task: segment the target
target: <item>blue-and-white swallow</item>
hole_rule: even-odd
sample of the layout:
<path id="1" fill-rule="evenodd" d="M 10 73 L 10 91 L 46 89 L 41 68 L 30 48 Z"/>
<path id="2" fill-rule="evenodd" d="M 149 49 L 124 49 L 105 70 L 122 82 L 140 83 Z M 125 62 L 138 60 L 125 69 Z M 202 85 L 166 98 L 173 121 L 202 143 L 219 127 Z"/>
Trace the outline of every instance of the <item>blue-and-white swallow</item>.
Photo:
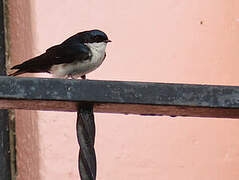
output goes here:
<path id="1" fill-rule="evenodd" d="M 24 62 L 11 68 L 12 69 L 17 69 L 17 71 L 9 75 L 11 76 L 15 76 L 26 73 L 40 73 L 45 72 L 53 74 L 53 76 L 58 77 L 69 78 L 75 78 L 80 77 L 85 80 L 86 74 L 91 72 L 100 66 L 104 60 L 106 56 L 105 50 L 108 42 L 112 42 L 110 41 L 105 33 L 99 30 L 91 30 L 78 33 L 65 40 L 65 41 L 58 45 L 53 46 L 46 50 L 46 52 L 38 56 Z"/>

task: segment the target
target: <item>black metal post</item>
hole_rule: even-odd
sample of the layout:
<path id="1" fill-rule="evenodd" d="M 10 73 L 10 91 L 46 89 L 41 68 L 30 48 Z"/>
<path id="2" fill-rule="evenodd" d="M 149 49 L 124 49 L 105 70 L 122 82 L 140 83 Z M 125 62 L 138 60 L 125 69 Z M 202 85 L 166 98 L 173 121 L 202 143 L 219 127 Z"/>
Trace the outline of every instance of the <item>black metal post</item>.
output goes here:
<path id="1" fill-rule="evenodd" d="M 9 137 L 8 119 L 8 111 L 6 110 L 1 110 L 0 113 L 0 179 L 3 180 L 9 180 L 11 179 L 10 162 L 10 154 Z"/>
<path id="2" fill-rule="evenodd" d="M 8 114 L 8 111 L 6 110 L 0 110 L 0 179 L 3 180 L 9 180 L 11 179 L 10 160 L 10 153 L 9 134 Z M 4 21 L 4 7 L 3 0 L 1 0 L 0 3 L 0 75 L 6 75 L 5 57 L 5 40 Z"/>
<path id="3" fill-rule="evenodd" d="M 96 158 L 94 146 L 95 138 L 95 126 L 93 110 L 93 105 L 89 104 L 87 104 L 79 106 L 77 114 L 77 126 L 76 124 L 78 142 L 80 146 L 80 150 L 79 154 L 78 165 L 81 180 L 95 180 L 96 178 Z"/>

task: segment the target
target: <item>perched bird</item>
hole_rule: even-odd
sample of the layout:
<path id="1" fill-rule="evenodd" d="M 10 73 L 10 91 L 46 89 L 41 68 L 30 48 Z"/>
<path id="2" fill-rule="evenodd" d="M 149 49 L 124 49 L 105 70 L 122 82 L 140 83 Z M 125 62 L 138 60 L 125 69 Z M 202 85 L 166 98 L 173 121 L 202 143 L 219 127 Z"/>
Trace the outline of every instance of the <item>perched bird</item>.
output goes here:
<path id="1" fill-rule="evenodd" d="M 46 52 L 38 56 L 26 61 L 21 64 L 12 67 L 11 69 L 17 69 L 17 71 L 9 75 L 12 76 L 16 76 L 25 73 L 40 73 L 45 72 L 53 74 L 53 76 L 57 77 L 72 78 L 76 78 L 80 76 L 83 79 L 85 79 L 87 73 L 91 72 L 101 65 L 104 60 L 106 56 L 105 50 L 108 42 L 111 42 L 105 33 L 99 30 L 91 30 L 78 33 L 65 40 L 65 41 L 58 45 L 53 46 L 46 50 Z"/>

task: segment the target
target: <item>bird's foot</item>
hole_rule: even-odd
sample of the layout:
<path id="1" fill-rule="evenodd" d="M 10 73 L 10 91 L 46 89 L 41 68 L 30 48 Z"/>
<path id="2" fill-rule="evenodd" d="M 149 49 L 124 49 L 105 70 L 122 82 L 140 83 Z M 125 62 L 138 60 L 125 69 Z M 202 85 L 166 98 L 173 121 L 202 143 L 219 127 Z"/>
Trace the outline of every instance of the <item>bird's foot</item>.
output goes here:
<path id="1" fill-rule="evenodd" d="M 65 77 L 67 80 L 68 78 L 73 79 L 78 79 L 79 77 L 79 76 L 70 74 Z M 84 81 L 86 79 L 86 75 L 81 75 L 83 76 L 80 76 Z"/>
<path id="2" fill-rule="evenodd" d="M 66 76 L 66 79 L 70 78 L 71 79 L 77 79 L 74 77 L 75 76 L 70 74 Z"/>
<path id="3" fill-rule="evenodd" d="M 86 79 L 86 75 L 82 75 L 81 77 L 84 81 Z"/>

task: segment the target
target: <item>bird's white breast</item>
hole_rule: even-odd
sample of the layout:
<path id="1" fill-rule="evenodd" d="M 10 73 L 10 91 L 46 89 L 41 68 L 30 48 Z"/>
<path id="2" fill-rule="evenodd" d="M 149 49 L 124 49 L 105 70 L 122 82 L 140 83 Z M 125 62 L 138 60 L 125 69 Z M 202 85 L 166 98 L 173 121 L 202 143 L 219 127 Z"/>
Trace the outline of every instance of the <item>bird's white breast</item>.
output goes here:
<path id="1" fill-rule="evenodd" d="M 82 61 L 75 61 L 71 63 L 68 63 L 56 65 L 52 66 L 51 71 L 52 74 L 57 77 L 65 77 L 69 75 L 74 76 L 81 76 L 93 71 L 94 70 L 101 65 L 105 57 L 105 51 L 107 43 L 103 42 L 99 42 L 101 43 L 86 43 L 85 45 L 89 47 L 91 51 L 91 59 Z"/>

